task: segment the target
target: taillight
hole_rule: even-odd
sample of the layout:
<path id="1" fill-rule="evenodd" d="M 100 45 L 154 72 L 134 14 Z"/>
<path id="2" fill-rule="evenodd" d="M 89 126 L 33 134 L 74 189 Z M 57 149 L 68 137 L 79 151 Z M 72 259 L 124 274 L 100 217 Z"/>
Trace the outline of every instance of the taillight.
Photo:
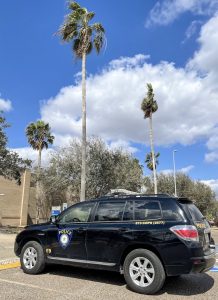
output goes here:
<path id="1" fill-rule="evenodd" d="M 189 225 L 178 225 L 170 228 L 170 230 L 180 238 L 187 241 L 199 241 L 199 237 L 198 232 L 195 226 Z"/>

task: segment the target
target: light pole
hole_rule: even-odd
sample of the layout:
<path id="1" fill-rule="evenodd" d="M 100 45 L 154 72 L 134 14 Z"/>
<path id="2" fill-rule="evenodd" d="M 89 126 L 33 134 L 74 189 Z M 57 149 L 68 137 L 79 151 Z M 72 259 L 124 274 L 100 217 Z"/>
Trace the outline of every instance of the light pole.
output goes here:
<path id="1" fill-rule="evenodd" d="M 174 182 L 175 192 L 174 193 L 175 197 L 177 197 L 177 193 L 176 178 L 176 171 L 175 158 L 175 154 L 177 151 L 178 150 L 173 150 L 173 161 L 174 175 Z"/>

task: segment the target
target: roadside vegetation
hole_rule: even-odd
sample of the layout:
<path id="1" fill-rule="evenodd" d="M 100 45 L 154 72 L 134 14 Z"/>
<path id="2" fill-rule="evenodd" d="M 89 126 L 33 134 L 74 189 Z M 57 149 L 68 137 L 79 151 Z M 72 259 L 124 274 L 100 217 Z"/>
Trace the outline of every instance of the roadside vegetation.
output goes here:
<path id="1" fill-rule="evenodd" d="M 111 149 L 101 138 L 94 137 L 87 140 L 87 158 L 86 162 L 87 166 L 87 190 L 86 188 L 87 199 L 103 196 L 110 192 L 111 189 L 118 188 L 126 189 L 140 193 L 143 180 L 143 169 L 138 160 L 122 149 Z M 64 202 L 72 203 L 80 201 L 81 159 L 82 161 L 81 152 L 82 144 L 81 140 L 73 139 L 68 147 L 64 147 L 57 150 L 53 156 L 48 167 L 42 171 L 41 179 L 45 201 L 48 201 L 48 205 L 59 205 Z"/>
<path id="2" fill-rule="evenodd" d="M 7 148 L 8 139 L 6 133 L 6 128 L 10 127 L 2 113 L 0 113 L 0 176 L 2 176 L 7 179 L 14 180 L 19 184 L 21 183 L 21 177 L 22 173 L 25 169 L 26 168 L 31 166 L 31 161 L 22 159 L 16 152 L 12 151 Z"/>
<path id="3" fill-rule="evenodd" d="M 199 180 L 194 180 L 184 173 L 179 172 L 176 174 L 177 188 L 177 193 L 179 197 L 186 197 L 193 201 L 196 205 L 201 211 L 204 215 L 211 219 L 215 217 L 215 213 L 218 208 L 215 194 L 209 186 L 203 183 Z M 174 180 L 173 173 L 167 174 L 160 173 L 157 177 L 158 185 L 158 193 L 166 193 L 170 195 L 174 195 Z M 147 189 L 147 193 L 153 193 L 153 181 L 151 177 L 146 176 L 144 179 L 144 184 Z"/>

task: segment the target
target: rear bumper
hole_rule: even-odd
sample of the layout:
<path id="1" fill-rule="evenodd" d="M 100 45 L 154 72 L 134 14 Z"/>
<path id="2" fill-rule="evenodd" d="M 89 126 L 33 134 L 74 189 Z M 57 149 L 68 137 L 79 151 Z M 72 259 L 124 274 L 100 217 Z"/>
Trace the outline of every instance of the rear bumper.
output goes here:
<path id="1" fill-rule="evenodd" d="M 167 276 L 175 276 L 184 274 L 197 273 L 207 272 L 209 270 L 215 265 L 216 259 L 216 253 L 214 250 L 213 252 L 206 256 L 198 257 L 192 257 L 186 261 L 179 263 L 181 264 L 170 265 L 166 265 L 165 267 Z"/>
<path id="2" fill-rule="evenodd" d="M 216 251 L 214 251 L 209 255 L 201 257 L 195 257 L 191 258 L 192 264 L 192 268 L 190 273 L 199 273 L 206 272 L 212 268 L 215 264 L 216 260 Z"/>

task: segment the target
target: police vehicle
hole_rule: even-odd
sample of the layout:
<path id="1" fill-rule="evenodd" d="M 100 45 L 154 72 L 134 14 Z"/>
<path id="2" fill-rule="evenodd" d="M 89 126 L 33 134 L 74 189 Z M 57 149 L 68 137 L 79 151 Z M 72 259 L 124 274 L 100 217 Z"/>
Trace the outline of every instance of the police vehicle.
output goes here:
<path id="1" fill-rule="evenodd" d="M 212 238 L 209 224 L 195 205 L 188 199 L 177 198 L 162 194 L 154 195 L 143 195 L 109 196 L 76 204 L 63 211 L 58 217 L 54 218 L 47 223 L 29 226 L 23 231 L 17 235 L 15 243 L 15 252 L 20 258 L 22 268 L 25 273 L 36 274 L 42 272 L 47 264 L 57 264 L 77 266 L 88 268 L 116 271 L 123 274 L 129 288 L 138 293 L 153 294 L 161 289 L 167 276 L 177 276 L 184 274 L 206 272 L 215 265 L 215 246 Z"/>

